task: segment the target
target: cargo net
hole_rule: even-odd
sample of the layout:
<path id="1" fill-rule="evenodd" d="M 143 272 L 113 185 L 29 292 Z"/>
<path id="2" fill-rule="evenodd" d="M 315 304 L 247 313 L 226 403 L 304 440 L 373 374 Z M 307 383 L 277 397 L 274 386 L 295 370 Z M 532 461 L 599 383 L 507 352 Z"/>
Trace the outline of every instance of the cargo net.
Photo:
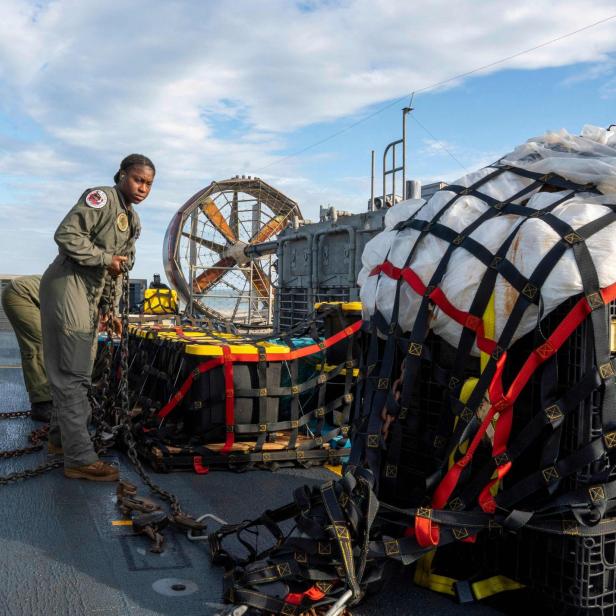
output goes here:
<path id="1" fill-rule="evenodd" d="M 155 324 L 134 324 L 129 327 L 129 381 L 134 434 L 139 454 L 158 471 L 189 469 L 203 474 L 211 468 L 245 469 L 252 466 L 274 467 L 294 463 L 307 466 L 326 463 L 338 465 L 350 451 L 349 428 L 360 353 L 357 346 L 356 333 L 361 325 L 361 312 L 345 311 L 339 303 L 320 306 L 317 319 L 300 324 L 293 330 L 275 338 L 249 337 L 207 330 L 197 326 L 167 327 Z"/>
<path id="2" fill-rule="evenodd" d="M 415 200 L 394 206 L 386 215 L 386 229 L 365 246 L 361 279 L 366 335 L 356 398 L 351 457 L 343 481 L 295 494 L 295 503 L 248 523 L 222 528 L 212 539 L 213 554 L 229 568 L 225 578 L 227 600 L 278 614 L 301 614 L 311 608 L 328 609 L 343 597 L 351 606 L 387 575 L 388 563 L 411 564 L 436 547 L 475 544 L 480 531 L 522 530 L 561 539 L 573 536 L 581 540 L 616 532 L 616 482 L 613 470 L 616 459 L 615 369 L 610 347 L 610 326 L 615 298 L 616 155 L 612 146 L 598 144 L 588 128 L 584 137 L 551 134 L 526 144 L 501 161 L 435 194 L 429 201 Z M 224 546 L 224 540 L 245 546 L 257 526 L 266 529 L 274 536 L 269 548 L 234 557 Z M 281 530 L 282 520 L 293 520 L 291 533 Z M 584 598 L 578 595 L 574 605 L 584 605 Z"/>

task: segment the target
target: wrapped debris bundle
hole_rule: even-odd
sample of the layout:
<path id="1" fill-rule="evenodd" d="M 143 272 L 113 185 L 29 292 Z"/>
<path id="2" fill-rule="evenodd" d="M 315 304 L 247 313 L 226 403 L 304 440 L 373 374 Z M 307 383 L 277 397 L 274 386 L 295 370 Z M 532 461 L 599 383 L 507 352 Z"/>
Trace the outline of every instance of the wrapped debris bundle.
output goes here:
<path id="1" fill-rule="evenodd" d="M 436 511 L 479 511 L 506 516 L 505 528 L 517 530 L 515 542 L 507 532 L 504 545 L 492 538 L 486 551 L 510 554 L 505 558 L 490 558 L 493 573 L 502 571 L 537 589 L 559 607 L 587 608 L 614 604 L 616 584 L 604 584 L 603 573 L 588 564 L 609 561 L 604 534 L 613 533 L 616 410 L 610 333 L 616 295 L 616 212 L 616 133 L 587 126 L 579 138 L 560 131 L 533 139 L 488 168 L 464 177 L 426 202 L 406 202 L 388 212 L 385 231 L 365 248 L 361 278 L 365 317 L 371 322 L 373 341 L 365 363 L 369 374 L 363 393 L 362 419 L 353 443 L 353 462 L 366 463 L 380 477 L 379 498 L 405 506 L 428 505 L 428 517 L 415 516 L 414 528 L 419 544 L 438 546 L 444 527 L 429 521 Z M 476 541 L 469 529 L 458 535 L 460 543 Z M 563 535 L 578 536 L 573 550 Z"/>
<path id="2" fill-rule="evenodd" d="M 492 566 L 540 589 L 559 608 L 612 608 L 616 603 L 616 578 L 604 578 L 601 563 L 611 562 L 606 551 L 616 542 L 616 428 L 615 367 L 609 339 L 616 295 L 616 132 L 587 126 L 579 138 L 562 131 L 530 140 L 489 167 L 468 175 L 435 194 L 429 201 L 411 200 L 396 205 L 387 213 L 385 230 L 369 242 L 362 257 L 363 268 L 359 278 L 367 337 L 358 386 L 348 475 L 336 491 L 340 515 L 331 516 L 322 493 L 289 507 L 298 527 L 288 536 L 279 535 L 269 550 L 240 561 L 227 560 L 228 599 L 282 614 L 300 613 L 310 604 L 331 606 L 336 596 L 350 590 L 351 603 L 358 601 L 375 577 L 382 578 L 385 562 L 412 563 L 434 548 L 475 546 L 482 528 L 520 538 L 508 552 L 510 566 L 503 569 L 494 554 L 485 556 Z M 275 578 L 285 584 L 276 591 L 276 604 L 251 599 L 251 593 L 270 595 L 253 574 L 255 569 L 280 565 L 301 538 L 308 558 Z M 318 551 L 320 532 L 336 533 L 340 522 L 351 545 L 331 545 L 329 558 Z M 336 594 L 311 598 L 315 570 L 325 573 Z M 522 571 L 533 545 L 543 545 L 532 570 Z M 552 575 L 554 554 L 562 556 L 560 574 Z M 504 536 L 490 534 L 490 545 L 500 545 Z M 370 497 L 355 487 L 368 481 Z"/>
<path id="3" fill-rule="evenodd" d="M 467 175 L 437 193 L 427 202 L 421 199 L 402 202 L 389 210 L 385 218 L 385 230 L 368 242 L 362 256 L 363 267 L 359 276 L 365 318 L 379 311 L 388 323 L 396 321 L 402 331 L 411 331 L 423 297 L 409 284 L 401 286 L 398 315 L 392 315 L 399 281 L 386 272 L 375 276 L 375 269 L 409 269 L 427 286 L 436 286 L 459 311 L 468 312 L 487 269 L 496 265 L 492 260 L 496 258 L 502 271 L 495 278 L 493 287 L 495 306 L 495 337 L 499 339 L 519 294 L 535 294 L 511 338 L 513 342 L 534 329 L 539 315 L 539 295 L 543 317 L 567 299 L 584 291 L 584 283 L 573 251 L 563 249 L 539 285 L 521 286 L 522 280 L 530 280 L 538 265 L 557 243 L 575 244 L 578 238 L 577 230 L 610 214 L 616 198 L 616 133 L 586 126 L 581 138 L 562 131 L 531 140 L 504 157 L 497 164 Z M 589 235 L 584 238 L 602 288 L 616 281 L 616 237 L 608 219 L 598 228 L 588 228 Z M 457 347 L 462 330 L 461 324 L 436 305 L 432 308 L 430 328 L 450 344 Z M 479 355 L 475 344 L 473 353 Z"/>

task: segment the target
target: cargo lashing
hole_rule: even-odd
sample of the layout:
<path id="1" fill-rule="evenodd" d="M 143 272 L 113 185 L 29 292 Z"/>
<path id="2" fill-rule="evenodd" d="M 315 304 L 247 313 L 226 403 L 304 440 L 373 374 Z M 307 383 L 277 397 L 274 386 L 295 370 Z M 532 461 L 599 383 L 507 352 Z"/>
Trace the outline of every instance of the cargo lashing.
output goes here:
<path id="1" fill-rule="evenodd" d="M 324 338 L 313 323 L 303 337 L 296 335 L 274 340 L 257 340 L 190 327 L 131 326 L 134 390 L 138 392 L 143 410 L 134 427 L 140 454 L 162 470 L 191 467 L 196 473 L 205 473 L 211 468 L 241 468 L 258 465 L 339 463 L 348 453 L 349 426 L 357 371 L 354 367 L 353 352 L 356 348 L 355 336 L 362 321 L 348 317 L 344 328 Z M 343 348 L 344 361 L 337 366 L 326 363 L 332 352 L 340 353 Z"/>
<path id="2" fill-rule="evenodd" d="M 479 504 L 486 512 L 493 511 L 495 507 L 512 506 L 523 497 L 529 497 L 533 490 L 527 484 L 525 492 L 518 486 L 516 497 L 510 493 L 514 490 L 506 489 L 495 498 L 489 493 L 499 484 L 491 478 L 495 470 L 498 474 L 498 482 L 509 472 L 511 466 L 529 444 L 538 437 L 540 432 L 546 424 L 558 422 L 562 423 L 563 415 L 558 404 L 542 404 L 546 410 L 545 415 L 539 415 L 533 418 L 533 425 L 528 426 L 512 443 L 506 444 L 505 432 L 497 433 L 495 438 L 505 442 L 505 448 L 493 451 L 493 462 L 482 470 L 473 481 L 467 481 L 467 486 L 465 490 L 458 489 L 463 498 L 458 497 L 451 489 L 463 475 L 464 469 L 468 469 L 474 452 L 481 443 L 476 437 L 469 442 L 466 438 L 472 430 L 476 430 L 475 436 L 484 437 L 489 418 L 478 428 L 479 418 L 475 418 L 475 413 L 479 399 L 487 389 L 495 402 L 493 406 L 500 421 L 502 417 L 513 412 L 513 407 L 517 398 L 538 367 L 545 363 L 543 370 L 547 371 L 549 362 L 555 358 L 556 354 L 565 342 L 569 344 L 569 336 L 589 314 L 592 320 L 594 311 L 602 307 L 603 318 L 607 309 L 606 303 L 614 300 L 614 288 L 592 291 L 593 282 L 592 269 L 592 261 L 581 251 L 576 257 L 585 285 L 589 285 L 591 293 L 585 288 L 585 296 L 576 303 L 570 301 L 569 312 L 562 315 L 562 321 L 545 343 L 539 344 L 531 354 L 517 377 L 511 379 L 513 382 L 508 391 L 499 390 L 499 374 L 494 365 L 487 367 L 491 370 L 475 388 L 475 405 L 465 400 L 463 404 L 452 395 L 452 405 L 457 424 L 452 435 L 441 429 L 434 438 L 436 459 L 439 449 L 449 442 L 449 447 L 446 454 L 440 456 L 442 467 L 428 483 L 432 481 L 433 485 L 438 485 L 435 496 L 436 506 L 443 506 L 448 501 L 447 507 L 454 509 L 454 501 L 461 503 L 461 508 L 465 507 L 464 502 L 471 503 L 479 496 Z M 492 348 L 479 325 L 478 317 L 471 314 L 472 320 L 457 311 L 439 291 L 432 289 L 428 292 L 431 302 L 466 328 L 463 334 L 468 339 L 475 333 L 478 347 L 490 357 L 491 362 L 506 361 L 507 354 L 515 358 L 515 347 L 505 352 L 508 344 L 502 342 Z M 572 382 L 568 385 L 571 389 L 567 396 L 567 413 L 576 410 L 578 405 L 592 393 L 606 386 L 610 390 L 612 383 L 602 383 L 595 367 L 594 374 L 589 374 L 578 383 Z M 578 455 L 578 459 L 573 455 L 568 459 L 569 463 L 564 465 L 569 476 L 582 468 L 583 463 L 599 458 L 609 450 L 606 437 L 605 448 L 602 443 L 592 443 Z M 421 294 L 424 290 L 411 269 L 396 270 L 386 263 L 375 271 L 375 276 L 379 273 L 402 280 L 410 285 L 414 291 Z M 527 283 L 522 287 L 522 280 L 518 277 L 521 293 L 527 301 L 533 301 L 538 295 L 536 291 L 541 285 Z M 596 354 L 606 356 L 605 345 L 609 337 L 602 335 L 601 322 L 594 337 Z M 559 471 L 551 466 L 541 474 L 545 482 L 546 476 L 551 489 L 555 488 L 560 478 Z M 423 522 L 419 527 L 423 541 L 430 544 L 434 538 Z M 614 221 L 613 217 L 608 214 L 594 225 L 593 233 Z M 604 426 L 609 425 L 609 413 L 613 412 L 613 403 L 608 400 L 603 402 L 607 422 L 604 417 Z M 465 381 L 461 378 L 449 381 L 449 388 L 457 394 L 460 392 L 459 386 Z M 400 447 L 397 452 L 390 444 L 387 454 L 387 463 L 400 456 Z M 422 343 L 412 332 L 410 348 L 415 349 Z M 387 485 L 386 474 L 381 483 L 385 490 L 393 490 L 393 484 Z M 463 454 L 455 452 L 463 443 L 470 448 Z M 446 237 L 445 231 L 432 224 L 432 228 L 436 230 L 442 238 Z M 509 263 L 504 270 L 509 277 L 515 275 Z M 585 523 L 591 523 L 598 520 L 590 513 L 585 519 Z M 504 256 L 493 257 L 492 262 L 502 263 Z M 432 378 L 439 381 L 438 365 Z M 458 359 L 458 365 L 467 360 L 463 357 Z M 410 221 L 412 226 L 419 228 L 419 223 Z M 391 491 L 385 493 L 385 498 L 391 498 Z M 534 481 L 535 490 L 539 484 L 537 477 Z M 481 314 L 482 308 L 476 308 L 476 314 Z M 474 427 L 468 428 L 470 422 L 476 422 Z M 513 527 L 514 523 L 512 518 L 508 526 Z M 542 381 L 546 379 L 544 374 L 539 377 Z M 473 248 L 470 244 L 467 248 L 472 252 Z M 583 235 L 590 237 L 582 232 L 576 239 Z M 571 244 L 566 237 L 564 243 Z M 501 210 L 507 211 L 507 204 Z M 483 198 L 482 194 L 477 194 L 478 198 Z M 447 460 L 452 465 L 448 469 Z M 599 365 L 599 373 L 602 364 L 598 361 Z M 589 187 L 577 187 L 581 190 Z M 380 315 L 374 315 L 377 320 Z M 557 225 L 557 221 L 550 221 Z M 611 363 L 606 364 L 611 368 Z M 589 503 L 586 498 L 587 508 Z"/>
<path id="3" fill-rule="evenodd" d="M 150 551 L 154 553 L 160 553 L 164 551 L 164 539 L 162 532 L 167 526 L 171 525 L 180 530 L 186 531 L 191 540 L 201 540 L 205 539 L 206 524 L 203 520 L 210 519 L 219 522 L 223 522 L 214 516 L 207 514 L 196 519 L 181 513 L 168 513 L 164 511 L 159 503 L 149 498 L 137 495 L 137 486 L 125 480 L 121 480 L 116 488 L 117 505 L 123 515 L 130 516 L 134 532 L 148 537 L 153 544 Z"/>
<path id="4" fill-rule="evenodd" d="M 546 176 L 508 167 L 496 168 L 471 187 L 447 187 L 454 194 L 443 211 L 462 194 L 480 198 L 493 207 L 461 233 L 452 232 L 434 219 L 427 224 L 414 218 L 399 224 L 398 230 L 410 227 L 448 242 L 450 247 L 431 281 L 422 281 L 410 267 L 397 268 L 386 261 L 371 273 L 397 280 L 396 300 L 391 320 L 376 312 L 364 328 L 369 334 L 360 368 L 353 446 L 346 476 L 333 487 L 347 527 L 351 550 L 344 544 L 323 544 L 322 534 L 329 525 L 337 529 L 321 493 L 297 490 L 295 502 L 252 522 L 224 527 L 210 538 L 214 561 L 226 566 L 226 600 L 277 614 L 299 614 L 316 605 L 332 607 L 342 591 L 352 593 L 351 605 L 361 597 L 368 583 L 385 576 L 385 563 L 392 560 L 408 565 L 436 548 L 472 545 L 481 531 L 521 528 L 549 536 L 601 536 L 616 529 L 616 521 L 605 518 L 600 526 L 592 526 L 613 508 L 607 505 L 616 495 L 616 483 L 604 474 L 591 490 L 573 480 L 584 467 L 608 456 L 613 462 L 614 405 L 613 396 L 614 367 L 610 357 L 606 314 L 616 297 L 616 285 L 599 289 L 594 265 L 582 238 L 587 238 L 616 220 L 613 212 L 577 230 L 574 243 L 571 231 L 550 211 L 576 193 L 594 190 L 553 175 Z M 470 237 L 481 222 L 502 214 L 540 218 L 562 237 L 528 280 L 505 258 L 516 233 L 493 255 Z M 584 284 L 584 295 L 564 303 L 557 322 L 511 345 L 511 338 L 526 308 L 541 302 L 541 287 L 565 250 L 573 250 Z M 433 443 L 423 494 L 412 496 L 408 475 L 402 455 L 402 428 L 407 435 L 418 429 L 425 409 L 417 406 L 414 396 L 426 377 L 448 394 L 429 442 Z M 468 250 L 488 267 L 469 313 L 458 311 L 438 287 L 454 249 Z M 602 395 L 603 434 L 559 459 L 560 426 L 590 397 L 598 392 Z M 572 335 L 581 327 L 592 327 L 594 363 L 583 378 L 558 391 L 549 386 L 556 361 L 573 345 Z M 484 319 L 497 275 L 504 276 L 519 293 L 508 324 L 497 340 Z M 274 536 L 272 548 L 238 557 L 223 550 L 225 536 L 240 534 L 261 524 Z M 434 306 L 463 326 L 460 346 L 447 355 L 447 346 L 428 333 L 429 315 Z M 531 179 L 523 191 L 507 201 L 495 202 L 481 192 L 482 184 L 506 171 Z M 412 331 L 404 332 L 395 324 L 401 286 L 406 285 L 423 298 Z M 529 394 L 528 383 L 541 390 L 538 411 L 522 426 L 511 424 L 518 399 Z M 568 193 L 538 212 L 515 202 L 543 190 L 546 183 Z M 284 601 L 267 593 L 267 582 L 257 574 L 266 570 L 276 582 L 289 580 L 280 571 L 281 562 L 288 563 L 294 583 Z M 537 444 L 555 461 L 538 470 L 515 472 L 523 453 Z M 329 571 L 331 587 L 318 601 L 309 600 L 311 565 Z M 280 520 L 294 518 L 303 533 L 282 538 L 275 529 Z M 469 371 L 476 370 L 469 356 L 474 342 L 483 355 L 469 388 Z M 491 580 L 492 588 L 506 589 L 520 587 L 506 578 Z M 563 524 L 561 512 L 576 510 L 576 519 Z M 486 587 L 473 583 L 474 595 L 487 596 Z M 385 442 L 381 431 L 386 420 L 390 434 Z M 457 586 L 465 597 L 465 581 L 460 579 Z M 358 487 L 369 485 L 369 498 Z M 436 361 L 450 357 L 443 368 Z M 407 501 L 403 507 L 394 505 L 401 498 Z M 397 382 L 397 397 L 390 385 Z"/>

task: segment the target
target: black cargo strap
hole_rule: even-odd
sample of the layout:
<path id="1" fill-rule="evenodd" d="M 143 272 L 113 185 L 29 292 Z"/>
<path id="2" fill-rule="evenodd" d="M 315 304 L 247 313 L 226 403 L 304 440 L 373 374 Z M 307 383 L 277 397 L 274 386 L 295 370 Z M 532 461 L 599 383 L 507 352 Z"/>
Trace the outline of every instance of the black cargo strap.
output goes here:
<path id="1" fill-rule="evenodd" d="M 577 384 L 573 387 L 561 398 L 545 405 L 543 412 L 536 414 L 509 445 L 506 451 L 495 458 L 491 458 L 489 463 L 479 470 L 473 479 L 461 493 L 455 497 L 457 507 L 465 508 L 474 504 L 475 500 L 481 491 L 489 481 L 497 467 L 509 461 L 513 462 L 527 450 L 548 428 L 556 432 L 563 423 L 568 413 L 578 408 L 579 404 L 585 399 L 601 384 L 597 372 L 594 368 Z M 517 503 L 517 501 L 509 502 L 509 506 Z"/>
<path id="2" fill-rule="evenodd" d="M 262 391 L 268 392 L 267 363 L 266 349 L 262 346 L 257 346 L 258 356 L 258 362 L 256 367 L 258 383 L 258 402 L 259 426 L 265 426 L 273 420 L 269 412 L 266 396 L 259 395 Z M 259 431 L 254 450 L 257 452 L 261 451 L 267 439 L 267 430 Z M 238 392 L 235 388 L 234 396 L 238 398 Z M 239 426 L 235 426 L 236 434 L 238 431 Z"/>
<path id="3" fill-rule="evenodd" d="M 365 454 L 367 464 L 375 473 L 380 467 L 381 448 L 372 446 L 370 442 L 376 443 L 381 437 L 382 418 L 381 413 L 387 399 L 387 391 L 378 392 L 371 401 L 371 407 L 368 422 L 367 447 Z M 388 333 L 390 337 L 387 341 L 383 361 L 379 375 L 379 390 L 388 390 L 392 375 L 395 341 L 392 336 L 397 328 L 400 294 L 403 280 L 399 280 L 396 286 L 396 294 Z M 420 304 L 410 337 L 412 348 L 423 345 L 429 330 L 428 323 L 430 302 L 427 292 Z M 405 360 L 404 379 L 401 396 L 403 401 L 409 400 L 419 366 L 419 356 L 409 352 Z M 427 287 L 429 291 L 438 285 L 445 273 L 450 259 L 458 244 L 453 240 L 441 259 Z M 462 238 L 469 235 L 485 221 L 499 213 L 495 210 L 487 210 L 458 236 Z M 413 246 L 405 263 L 405 268 L 409 265 L 421 241 L 431 230 L 431 225 L 426 225 Z M 430 223 L 435 224 L 449 206 L 445 206 Z M 487 180 L 483 178 L 475 185 L 479 185 Z M 455 198 L 448 203 L 454 203 Z"/>
<path id="4" fill-rule="evenodd" d="M 534 492 L 549 485 L 553 482 L 558 481 L 601 457 L 616 446 L 616 431 L 595 439 L 585 446 L 550 467 L 538 470 L 494 498 L 501 507 L 509 508 Z"/>
<path id="5" fill-rule="evenodd" d="M 444 465 L 452 453 L 457 450 L 458 444 L 469 437 L 469 426 L 477 425 L 475 413 L 492 380 L 496 366 L 496 362 L 504 351 L 509 347 L 511 340 L 530 301 L 522 293 L 518 298 L 497 344 L 497 349 L 490 358 L 488 363 L 466 405 L 459 404 L 458 408 L 469 409 L 470 413 L 458 412 L 459 422 L 450 441 L 447 453 L 442 460 Z M 564 253 L 571 245 L 564 241 L 555 244 L 542 259 L 529 279 L 531 283 L 540 288 Z M 583 237 L 588 237 L 613 221 L 611 213 L 582 227 L 578 231 Z M 433 481 L 438 478 L 434 477 Z"/>
<path id="6" fill-rule="evenodd" d="M 497 203 L 489 196 L 487 201 L 494 206 L 492 210 L 488 210 L 461 233 L 457 234 L 436 222 L 444 210 L 441 210 L 435 219 L 428 223 L 414 219 L 407 222 L 410 227 L 420 229 L 420 236 L 416 241 L 405 264 L 405 268 L 409 264 L 420 241 L 424 235 L 437 229 L 443 239 L 447 239 L 451 244 L 440 262 L 428 286 L 429 290 L 437 286 L 445 272 L 448 260 L 456 246 L 464 246 L 487 265 L 493 264 L 495 255 L 488 252 L 480 244 L 467 237 L 485 220 L 506 210 L 507 204 Z M 366 441 L 368 445 L 366 452 L 367 462 L 371 468 L 378 467 L 380 459 L 380 448 L 370 448 L 370 440 L 376 445 L 381 425 L 380 409 L 383 405 L 383 396 L 377 396 L 370 400 L 371 411 Z M 428 298 L 424 296 L 411 335 L 412 348 L 421 348 L 427 332 Z M 405 360 L 406 367 L 402 395 L 402 401 L 409 400 L 414 381 L 417 375 L 419 354 L 410 353 Z M 502 265 L 502 274 L 508 271 L 513 285 L 529 300 L 537 302 L 540 296 L 536 293 L 524 292 L 530 288 L 535 288 L 506 261 Z M 384 358 L 379 376 L 379 383 L 385 383 L 393 377 L 391 371 L 391 351 L 386 348 Z M 508 200 L 512 202 L 541 187 L 541 178 L 537 178 L 535 183 L 530 184 Z M 403 281 L 399 280 L 397 285 L 396 296 L 391 321 L 392 325 L 397 322 L 400 288 Z M 509 204 L 516 214 L 530 216 L 536 214 L 537 210 Z M 475 185 L 469 188 L 453 187 L 454 192 L 459 189 L 460 194 L 471 194 L 481 199 L 484 195 L 478 193 Z M 399 439 L 399 428 L 395 427 L 392 431 L 393 438 Z M 401 230 L 405 223 L 399 223 L 396 228 Z M 556 204 L 552 203 L 546 209 L 555 208 Z M 394 465 L 388 464 L 388 469 L 393 469 Z M 391 336 L 392 330 L 391 324 L 388 330 Z M 454 197 L 446 207 L 453 203 Z M 489 301 L 489 293 L 485 301 Z M 520 312 L 519 319 L 523 318 Z"/>
<path id="7" fill-rule="evenodd" d="M 355 599 L 359 599 L 361 594 L 355 572 L 355 564 L 353 556 L 353 550 L 351 542 L 351 537 L 346 520 L 340 508 L 334 488 L 333 482 L 328 482 L 321 486 L 320 490 L 324 505 L 331 524 L 328 529 L 331 534 L 333 539 L 337 542 L 344 565 L 346 576 L 346 581 L 350 588 Z"/>
<path id="8" fill-rule="evenodd" d="M 378 389 L 369 382 L 366 388 L 366 397 L 363 406 L 368 409 L 361 429 L 366 431 L 355 442 L 354 450 L 360 449 L 352 458 L 353 463 L 365 455 L 368 466 L 374 471 L 378 471 L 380 464 L 381 440 L 381 428 L 382 422 L 380 415 L 387 396 L 387 391 L 392 374 L 395 345 L 395 339 L 394 334 L 399 333 L 397 324 L 401 285 L 400 280 L 396 287 L 396 292 L 391 319 L 389 325 L 381 314 L 372 318 L 374 326 L 369 352 L 369 359 L 375 360 L 368 363 L 366 378 L 377 379 Z M 382 360 L 377 367 L 376 361 L 377 351 L 377 338 L 379 334 L 378 321 L 387 323 L 380 331 L 388 336 Z M 405 262 L 405 268 L 410 263 L 423 238 L 430 232 L 430 226 L 428 225 L 422 229 Z M 473 186 L 463 189 L 468 194 L 497 175 L 503 172 L 499 169 L 495 169 L 483 178 L 479 179 Z M 454 193 L 453 197 L 441 208 L 432 221 L 436 223 L 448 209 L 457 199 L 460 194 Z M 419 312 L 425 314 L 427 307 L 425 297 Z M 417 212 L 409 220 L 414 221 Z"/>

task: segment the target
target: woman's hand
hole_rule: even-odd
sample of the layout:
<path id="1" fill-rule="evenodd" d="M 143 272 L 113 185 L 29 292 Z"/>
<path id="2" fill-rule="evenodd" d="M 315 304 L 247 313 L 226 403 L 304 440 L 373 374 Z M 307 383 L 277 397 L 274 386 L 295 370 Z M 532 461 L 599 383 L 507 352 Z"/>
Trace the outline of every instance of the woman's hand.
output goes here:
<path id="1" fill-rule="evenodd" d="M 111 329 L 112 333 L 116 335 L 121 337 L 123 329 L 122 325 L 122 321 L 120 317 L 114 316 L 111 325 Z M 107 332 L 108 326 L 109 317 L 109 313 L 102 313 L 99 319 L 99 323 L 98 332 Z"/>
<path id="2" fill-rule="evenodd" d="M 119 276 L 123 271 L 123 265 L 129 258 L 125 256 L 114 255 L 110 264 L 107 268 L 107 271 L 114 277 Z"/>

